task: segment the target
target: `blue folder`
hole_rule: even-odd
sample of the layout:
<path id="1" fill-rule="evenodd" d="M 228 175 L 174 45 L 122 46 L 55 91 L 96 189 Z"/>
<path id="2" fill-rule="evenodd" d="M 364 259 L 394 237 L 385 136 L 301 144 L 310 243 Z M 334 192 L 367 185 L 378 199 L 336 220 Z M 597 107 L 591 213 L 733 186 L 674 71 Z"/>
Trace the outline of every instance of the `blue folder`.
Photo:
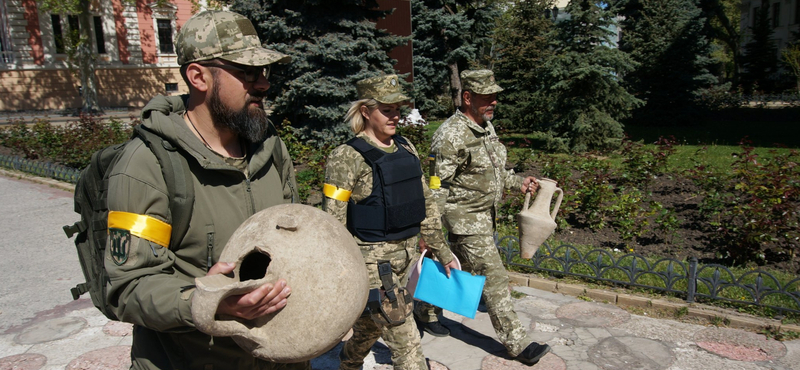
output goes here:
<path id="1" fill-rule="evenodd" d="M 471 274 L 462 270 L 451 269 L 451 275 L 448 279 L 442 264 L 425 256 L 414 295 L 415 298 L 472 319 L 475 317 L 485 281 L 485 276 Z"/>

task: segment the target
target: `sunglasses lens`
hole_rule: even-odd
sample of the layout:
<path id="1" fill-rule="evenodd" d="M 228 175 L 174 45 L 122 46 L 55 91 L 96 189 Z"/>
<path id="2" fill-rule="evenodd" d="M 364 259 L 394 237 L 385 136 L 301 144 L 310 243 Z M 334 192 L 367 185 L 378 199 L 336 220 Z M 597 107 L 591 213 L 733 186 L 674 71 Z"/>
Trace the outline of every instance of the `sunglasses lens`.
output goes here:
<path id="1" fill-rule="evenodd" d="M 245 72 L 245 78 L 247 82 L 256 82 L 262 74 L 267 80 L 270 74 L 270 66 L 265 66 L 263 67 L 259 67 L 247 69 Z"/>

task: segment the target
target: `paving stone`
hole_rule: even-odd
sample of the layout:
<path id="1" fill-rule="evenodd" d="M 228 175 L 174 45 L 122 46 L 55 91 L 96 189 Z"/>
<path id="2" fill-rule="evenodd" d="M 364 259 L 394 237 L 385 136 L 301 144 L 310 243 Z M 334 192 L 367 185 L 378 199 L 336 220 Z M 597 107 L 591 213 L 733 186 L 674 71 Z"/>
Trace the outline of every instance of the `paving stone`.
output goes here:
<path id="1" fill-rule="evenodd" d="M 710 327 L 695 333 L 694 340 L 700 348 L 724 357 L 740 361 L 766 361 L 778 359 L 786 355 L 787 351 L 786 347 L 780 342 L 766 337 L 766 336 L 738 329 Z"/>
<path id="2" fill-rule="evenodd" d="M 542 357 L 539 362 L 532 366 L 527 365 L 514 360 L 491 355 L 485 357 L 481 365 L 481 370 L 524 370 L 528 369 L 541 370 L 566 370 L 566 363 L 559 357 L 551 352 Z"/>
<path id="3" fill-rule="evenodd" d="M 673 361 L 673 356 L 669 348 L 660 342 L 638 337 L 609 337 L 589 348 L 588 352 L 590 361 L 602 369 L 615 370 L 638 369 L 648 369 L 652 370 L 667 369 Z"/>
<path id="4" fill-rule="evenodd" d="M 110 321 L 104 325 L 102 330 L 106 335 L 118 337 L 123 337 L 132 335 L 133 324 L 116 321 Z"/>
<path id="5" fill-rule="evenodd" d="M 26 328 L 15 337 L 14 341 L 19 344 L 36 344 L 65 338 L 82 330 L 87 324 L 85 319 L 73 317 L 59 317 L 53 319 L 44 321 L 30 326 Z"/>
<path id="6" fill-rule="evenodd" d="M 84 354 L 78 357 L 67 365 L 66 370 L 125 370 L 129 369 L 131 365 L 130 356 L 131 346 L 114 346 L 95 350 Z"/>
<path id="7" fill-rule="evenodd" d="M 608 305 L 589 302 L 577 302 L 560 307 L 556 312 L 557 317 L 563 321 L 572 322 L 574 326 L 595 327 L 602 327 L 613 326 L 627 321 L 631 318 L 629 313 L 615 306 Z"/>
<path id="8" fill-rule="evenodd" d="M 45 364 L 47 360 L 45 356 L 40 354 L 30 353 L 21 354 L 0 358 L 0 370 L 37 370 L 42 368 Z"/>

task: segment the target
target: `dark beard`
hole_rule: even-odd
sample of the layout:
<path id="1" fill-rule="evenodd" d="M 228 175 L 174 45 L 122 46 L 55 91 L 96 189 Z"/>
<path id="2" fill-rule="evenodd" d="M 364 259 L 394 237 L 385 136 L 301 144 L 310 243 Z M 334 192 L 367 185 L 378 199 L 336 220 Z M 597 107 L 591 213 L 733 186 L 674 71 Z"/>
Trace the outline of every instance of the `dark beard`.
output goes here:
<path id="1" fill-rule="evenodd" d="M 212 90 L 209 102 L 209 108 L 211 117 L 215 125 L 220 125 L 230 130 L 238 135 L 249 143 L 257 143 L 263 141 L 268 124 L 268 117 L 266 112 L 261 109 L 249 107 L 250 100 L 241 110 L 235 110 L 227 107 L 221 101 L 219 93 L 219 88 L 220 84 L 215 84 Z M 260 99 L 264 96 L 250 94 L 253 99 Z"/>

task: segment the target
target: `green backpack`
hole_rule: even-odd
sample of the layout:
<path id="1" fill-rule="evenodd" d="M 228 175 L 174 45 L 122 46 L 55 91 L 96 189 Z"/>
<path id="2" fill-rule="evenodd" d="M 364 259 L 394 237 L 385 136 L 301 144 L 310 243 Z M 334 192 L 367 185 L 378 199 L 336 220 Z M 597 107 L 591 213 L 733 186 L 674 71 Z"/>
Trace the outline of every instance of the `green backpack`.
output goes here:
<path id="1" fill-rule="evenodd" d="M 110 280 L 104 266 L 105 251 L 108 234 L 108 213 L 107 202 L 108 176 L 114 166 L 118 161 L 125 146 L 134 141 L 142 140 L 155 155 L 158 160 L 167 186 L 170 203 L 170 216 L 168 222 L 172 224 L 170 249 L 174 250 L 183 238 L 188 228 L 194 203 L 194 190 L 191 173 L 186 160 L 173 145 L 141 125 L 136 125 L 131 140 L 124 143 L 113 145 L 100 150 L 93 154 L 89 165 L 82 171 L 76 184 L 74 199 L 74 210 L 82 216 L 79 222 L 62 227 L 69 238 L 76 234 L 75 243 L 82 269 L 86 282 L 77 285 L 70 290 L 75 300 L 88 291 L 95 306 L 109 319 L 118 320 L 107 303 L 106 293 Z"/>

